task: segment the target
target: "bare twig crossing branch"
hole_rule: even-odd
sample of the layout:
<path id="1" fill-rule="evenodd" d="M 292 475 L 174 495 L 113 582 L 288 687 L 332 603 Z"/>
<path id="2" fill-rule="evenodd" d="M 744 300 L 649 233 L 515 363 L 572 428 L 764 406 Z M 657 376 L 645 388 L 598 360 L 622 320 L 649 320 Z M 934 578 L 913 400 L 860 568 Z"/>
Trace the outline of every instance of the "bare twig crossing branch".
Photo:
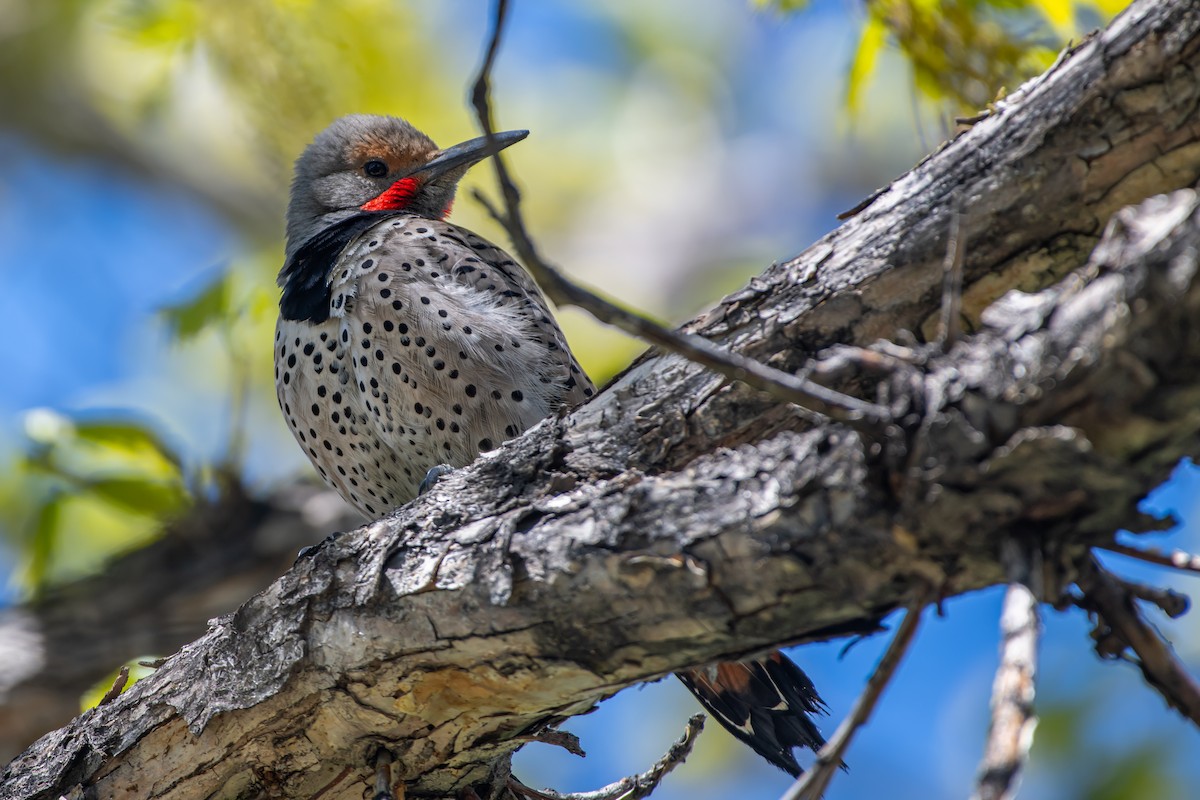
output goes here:
<path id="1" fill-rule="evenodd" d="M 1165 552 L 1152 548 L 1144 549 L 1118 543 L 1107 544 L 1103 549 L 1149 563 L 1193 573 L 1200 573 L 1200 556 L 1182 550 L 1176 549 Z"/>
<path id="2" fill-rule="evenodd" d="M 868 720 L 879 698 L 891 679 L 914 638 L 924 608 L 929 604 L 931 597 L 923 597 L 906 608 L 905 617 L 855 705 L 820 752 L 812 768 L 795 782 L 780 800 L 819 800 L 843 761 L 853 736 Z"/>
<path id="3" fill-rule="evenodd" d="M 1159 692 L 1170 705 L 1195 724 L 1200 727 L 1200 685 L 1179 660 L 1169 645 L 1144 619 L 1136 605 L 1134 596 L 1093 558 L 1089 558 L 1079 584 L 1084 594 L 1080 602 L 1083 607 L 1096 613 L 1098 618 L 1093 636 L 1097 653 L 1106 658 L 1120 658 L 1127 647 L 1133 651 L 1146 681 Z"/>
<path id="4" fill-rule="evenodd" d="M 519 796 L 536 800 L 641 800 L 650 796 L 668 774 L 686 760 L 703 728 L 705 718 L 703 714 L 695 714 L 689 719 L 682 737 L 674 743 L 665 755 L 649 769 L 638 775 L 627 777 L 594 791 L 575 793 L 560 793 L 545 789 L 535 790 L 510 777 L 509 788 Z"/>
<path id="5" fill-rule="evenodd" d="M 885 407 L 849 396 L 820 385 L 805 378 L 775 369 L 755 360 L 723 348 L 700 336 L 670 329 L 641 314 L 635 313 L 572 282 L 542 258 L 524 224 L 519 193 L 501 156 L 497 154 L 492 160 L 504 202 L 504 213 L 500 212 L 481 195 L 475 195 L 511 236 L 515 250 L 543 290 L 558 306 L 573 305 L 587 311 L 600 320 L 645 341 L 662 347 L 709 368 L 730 379 L 743 382 L 776 398 L 874 432 L 881 432 L 892 420 Z M 490 99 L 490 75 L 501 41 L 508 10 L 508 0 L 498 0 L 491 37 L 472 92 L 472 99 L 481 128 L 487 137 L 494 136 Z"/>

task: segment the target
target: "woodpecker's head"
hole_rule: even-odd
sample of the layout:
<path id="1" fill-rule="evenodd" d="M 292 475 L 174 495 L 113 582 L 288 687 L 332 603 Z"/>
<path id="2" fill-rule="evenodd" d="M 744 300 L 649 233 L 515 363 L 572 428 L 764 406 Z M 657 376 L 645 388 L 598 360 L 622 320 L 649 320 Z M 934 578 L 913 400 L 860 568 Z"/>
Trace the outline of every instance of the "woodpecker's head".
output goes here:
<path id="1" fill-rule="evenodd" d="M 287 218 L 287 252 L 290 257 L 305 241 L 324 228 L 361 211 L 400 211 L 439 220 L 449 213 L 459 180 L 473 164 L 528 136 L 528 131 L 511 131 L 494 134 L 492 147 L 483 136 L 440 151 L 431 139 L 402 119 L 387 116 L 352 115 L 340 118 L 319 134 L 296 161 Z"/>

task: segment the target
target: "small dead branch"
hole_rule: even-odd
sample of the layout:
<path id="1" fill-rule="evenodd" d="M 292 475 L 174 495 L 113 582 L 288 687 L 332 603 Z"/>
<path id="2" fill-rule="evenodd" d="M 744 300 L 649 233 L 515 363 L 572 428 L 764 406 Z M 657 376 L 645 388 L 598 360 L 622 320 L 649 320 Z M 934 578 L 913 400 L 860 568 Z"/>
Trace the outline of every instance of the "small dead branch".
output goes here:
<path id="1" fill-rule="evenodd" d="M 844 756 L 855 733 L 869 718 L 880 696 L 890 681 L 914 637 L 923 610 L 932 599 L 931 593 L 908 606 L 905 617 L 855 705 L 820 752 L 811 769 L 797 780 L 780 800 L 818 800 L 824 793 L 837 770 L 843 764 Z"/>
<path id="2" fill-rule="evenodd" d="M 1200 573 L 1200 556 L 1181 550 L 1162 551 L 1154 548 L 1148 549 L 1142 549 L 1118 543 L 1105 544 L 1103 549 L 1115 553 L 1156 565 L 1168 567 L 1182 571 Z"/>
<path id="3" fill-rule="evenodd" d="M 962 277 L 965 248 L 964 214 L 957 210 L 951 216 L 943 268 L 942 294 L 938 330 L 935 344 L 926 348 L 903 348 L 904 354 L 893 365 L 893 371 L 897 371 L 905 365 L 927 363 L 931 355 L 947 353 L 961 337 Z M 922 413 L 920 422 L 912 436 L 901 481 L 897 486 L 897 492 L 905 508 L 920 500 L 914 493 L 923 482 L 922 467 L 930 448 L 930 433 L 935 422 L 935 415 Z M 940 598 L 938 614 L 942 615 Z"/>
<path id="4" fill-rule="evenodd" d="M 559 747 L 574 755 L 581 757 L 586 757 L 586 753 L 583 749 L 579 738 L 575 735 L 566 731 L 554 729 L 548 729 L 532 735 L 528 737 L 528 741 L 546 744 Z"/>
<path id="5" fill-rule="evenodd" d="M 1008 800 L 1016 795 L 1022 771 L 1027 763 L 1037 721 L 1034 709 L 1036 686 L 1037 648 L 1041 627 L 1037 599 L 1042 593 L 1037 585 L 1041 570 L 1041 560 L 1035 551 L 1026 558 L 1015 554 L 1010 561 L 1010 574 L 1014 581 L 1008 587 L 1001 614 L 1000 660 L 994 680 L 991 704 L 991 720 L 973 800 Z"/>
<path id="6" fill-rule="evenodd" d="M 969 127 L 979 123 L 993 115 L 993 111 L 989 109 L 970 116 L 963 116 L 955 117 L 955 124 Z"/>
<path id="7" fill-rule="evenodd" d="M 516 252 L 542 289 L 559 306 L 575 305 L 603 322 L 704 366 L 732 380 L 740 381 L 782 400 L 876 433 L 891 422 L 891 415 L 885 407 L 843 394 L 796 375 L 775 369 L 755 360 L 725 349 L 702 337 L 673 330 L 640 314 L 628 310 L 570 281 L 542 258 L 525 226 L 520 206 L 520 195 L 501 156 L 497 154 L 491 158 L 504 203 L 503 214 L 479 193 L 474 195 L 511 236 Z M 490 40 L 472 91 L 472 100 L 481 129 L 488 138 L 494 135 L 490 102 L 490 75 L 501 41 L 508 8 L 507 0 L 498 0 Z"/>
<path id="8" fill-rule="evenodd" d="M 1156 606 L 1172 619 L 1179 618 L 1188 611 L 1190 604 L 1188 596 L 1167 588 L 1151 586 L 1135 582 L 1110 574 L 1113 579 L 1133 597 Z"/>
<path id="9" fill-rule="evenodd" d="M 943 292 L 937 342 L 945 349 L 952 347 L 961 334 L 961 318 L 963 282 L 963 267 L 966 237 L 962 211 L 957 211 L 952 214 L 944 270 Z"/>
<path id="10" fill-rule="evenodd" d="M 1078 580 L 1084 596 L 1077 603 L 1097 615 L 1097 624 L 1092 634 L 1097 652 L 1101 657 L 1112 659 L 1123 658 L 1126 648 L 1131 649 L 1147 683 L 1162 695 L 1169 705 L 1200 727 L 1200 686 L 1173 652 L 1170 646 L 1143 618 L 1135 603 L 1135 596 L 1128 587 L 1105 570 L 1093 559 L 1088 559 Z"/>
<path id="11" fill-rule="evenodd" d="M 130 670 L 129 665 L 124 665 L 120 669 L 111 687 L 103 696 L 99 702 L 100 706 L 108 703 L 117 698 L 123 691 L 128 681 Z"/>
<path id="12" fill-rule="evenodd" d="M 628 777 L 593 791 L 564 794 L 545 789 L 536 791 L 513 778 L 509 778 L 509 788 L 516 796 L 537 800 L 640 800 L 649 796 L 659 785 L 668 773 L 683 762 L 690 753 L 698 736 L 703 729 L 705 716 L 701 714 L 695 714 L 688 721 L 682 737 L 674 743 L 665 755 L 648 770 L 638 775 Z"/>

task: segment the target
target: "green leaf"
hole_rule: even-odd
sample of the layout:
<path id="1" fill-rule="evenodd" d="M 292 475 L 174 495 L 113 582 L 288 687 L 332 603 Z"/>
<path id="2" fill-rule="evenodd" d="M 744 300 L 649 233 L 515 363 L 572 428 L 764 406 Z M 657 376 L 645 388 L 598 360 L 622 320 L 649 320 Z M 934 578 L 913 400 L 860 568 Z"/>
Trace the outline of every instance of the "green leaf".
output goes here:
<path id="1" fill-rule="evenodd" d="M 863 27 L 850 69 L 847 81 L 847 96 L 846 101 L 849 112 L 853 115 L 860 107 L 861 99 L 869 77 L 874 71 L 879 55 L 887 40 L 888 30 L 883 18 L 871 13 Z"/>
<path id="2" fill-rule="evenodd" d="M 86 489 L 101 499 L 135 513 L 150 516 L 161 517 L 178 512 L 187 505 L 188 497 L 181 485 L 161 482 L 135 477 L 118 477 L 101 479 L 88 482 Z"/>
<path id="3" fill-rule="evenodd" d="M 1111 18 L 1128 6 L 1131 0 L 1080 0 L 1080 6 L 1093 8 L 1100 14 L 1103 19 Z"/>
<path id="4" fill-rule="evenodd" d="M 37 510 L 36 522 L 33 527 L 29 550 L 29 563 L 26 584 L 36 590 L 43 585 L 49 573 L 59 536 L 59 525 L 62 511 L 63 495 L 53 491 L 45 500 Z"/>
<path id="5" fill-rule="evenodd" d="M 753 0 L 754 4 L 761 9 L 773 9 L 782 13 L 789 13 L 801 10 L 809 5 L 809 0 Z"/>
<path id="6" fill-rule="evenodd" d="M 144 456 L 148 454 L 159 457 L 174 467 L 176 472 L 182 472 L 182 460 L 180 455 L 155 432 L 145 425 L 134 421 L 109 420 L 75 421 L 75 433 L 79 441 L 119 451 L 131 457 Z"/>
<path id="7" fill-rule="evenodd" d="M 201 12 L 195 2 L 181 2 L 177 0 L 141 0 L 137 2 L 129 2 L 119 9 L 117 19 L 130 34 L 136 36 L 142 44 L 176 45 L 190 42 L 198 33 Z"/>
<path id="8" fill-rule="evenodd" d="M 1074 33 L 1076 24 L 1075 15 L 1075 0 L 1037 0 L 1033 4 L 1049 22 L 1059 37 L 1068 38 Z"/>
<path id="9" fill-rule="evenodd" d="M 160 312 L 171 334 L 177 341 L 184 342 L 193 338 L 214 323 L 227 321 L 230 314 L 230 303 L 232 272 L 227 270 L 214 280 L 195 297 L 179 304 L 164 306 Z"/>

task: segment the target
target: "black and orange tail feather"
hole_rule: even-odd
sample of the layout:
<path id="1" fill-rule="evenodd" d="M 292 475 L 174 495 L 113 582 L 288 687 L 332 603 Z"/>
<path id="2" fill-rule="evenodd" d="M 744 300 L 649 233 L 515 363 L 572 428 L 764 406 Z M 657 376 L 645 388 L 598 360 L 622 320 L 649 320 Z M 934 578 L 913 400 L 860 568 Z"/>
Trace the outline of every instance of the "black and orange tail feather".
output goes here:
<path id="1" fill-rule="evenodd" d="M 676 673 L 678 677 L 700 702 L 725 728 L 771 763 L 795 777 L 803 772 L 792 751 L 797 747 L 818 751 L 826 742 L 810 715 L 826 713 L 826 708 L 810 679 L 798 666 L 777 650 L 760 660 L 749 662 L 724 662 L 713 666 Z"/>

